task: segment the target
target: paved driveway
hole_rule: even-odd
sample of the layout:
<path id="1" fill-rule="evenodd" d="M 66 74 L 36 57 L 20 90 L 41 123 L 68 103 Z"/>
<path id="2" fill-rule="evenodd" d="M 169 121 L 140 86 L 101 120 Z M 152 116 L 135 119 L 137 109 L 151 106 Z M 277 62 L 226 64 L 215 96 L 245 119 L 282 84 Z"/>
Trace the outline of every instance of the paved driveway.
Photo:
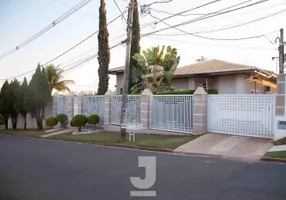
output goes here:
<path id="1" fill-rule="evenodd" d="M 138 151 L 95 146 L 77 144 L 73 143 L 52 141 L 37 139 L 30 139 L 8 136 L 0 136 L 0 200 L 7 200 L 121 200 L 130 199 L 130 190 L 135 190 L 130 181 L 130 177 L 139 176 L 144 177 L 144 168 L 137 168 L 138 156 L 157 156 L 157 181 L 151 189 L 157 191 L 157 197 L 149 199 L 172 200 L 264 200 L 286 200 L 286 164 L 255 162 L 251 163 L 210 157 L 197 157 Z"/>
<path id="2" fill-rule="evenodd" d="M 250 160 L 259 160 L 267 151 L 273 147 L 273 144 L 270 139 L 256 138 L 252 137 L 236 136 L 232 135 L 211 133 L 208 133 L 179 147 L 174 152 L 192 153 L 196 154 L 213 155 L 220 156 L 228 158 L 236 158 Z"/>

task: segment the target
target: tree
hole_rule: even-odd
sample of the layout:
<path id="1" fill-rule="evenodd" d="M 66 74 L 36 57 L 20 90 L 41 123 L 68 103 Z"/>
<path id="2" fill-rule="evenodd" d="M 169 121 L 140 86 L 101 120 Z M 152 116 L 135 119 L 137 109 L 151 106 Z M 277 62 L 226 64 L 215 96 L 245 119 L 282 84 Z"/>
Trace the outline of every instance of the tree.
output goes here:
<path id="1" fill-rule="evenodd" d="M 13 129 L 16 129 L 17 127 L 17 123 L 18 115 L 19 113 L 17 107 L 18 109 L 18 104 L 20 88 L 21 87 L 20 84 L 17 79 L 15 79 L 10 83 L 9 88 L 9 96 L 10 101 L 9 112 L 11 118 Z"/>
<path id="2" fill-rule="evenodd" d="M 164 90 L 168 90 L 172 89 L 171 82 L 180 60 L 180 58 L 177 54 L 177 49 L 168 46 L 165 53 L 165 45 L 161 49 L 157 46 L 142 52 L 144 55 L 138 54 L 134 54 L 136 55 L 132 57 L 137 61 L 137 63 L 140 67 L 135 70 L 133 74 L 132 73 L 135 83 L 132 89 L 132 92 L 140 92 L 146 88 L 147 88 L 153 93 Z"/>
<path id="3" fill-rule="evenodd" d="M 1 89 L 0 96 L 0 112 L 3 117 L 6 131 L 8 128 L 8 121 L 10 114 L 11 101 L 9 92 L 10 93 L 9 89 L 10 89 L 8 81 L 6 80 L 3 85 Z"/>
<path id="4" fill-rule="evenodd" d="M 129 91 L 131 91 L 131 89 L 137 81 L 133 80 L 133 76 L 132 75 L 135 70 L 141 66 L 137 65 L 137 62 L 133 57 L 135 54 L 140 53 L 140 31 L 139 12 L 139 8 L 137 0 L 134 0 L 135 5 L 134 6 L 133 14 L 132 31 L 132 36 L 133 34 L 131 45 L 130 60 L 130 64 L 129 83 Z"/>
<path id="5" fill-rule="evenodd" d="M 28 87 L 27 95 L 25 97 L 24 102 L 24 106 L 32 115 L 32 116 L 36 118 L 37 126 L 39 130 L 43 129 L 42 122 L 44 118 L 44 110 L 47 103 L 50 100 L 51 96 L 51 92 L 49 84 L 46 76 L 41 69 L 40 65 L 38 64 L 36 71 L 33 75 Z"/>
<path id="6" fill-rule="evenodd" d="M 98 90 L 98 94 L 100 95 L 104 95 L 108 89 L 108 85 L 109 79 L 108 71 L 110 59 L 110 52 L 108 40 L 109 35 L 107 27 L 106 16 L 105 0 L 101 0 L 100 2 L 101 2 L 99 10 L 99 23 L 98 44 L 98 60 L 99 64 L 98 73 L 99 79 Z"/>
<path id="7" fill-rule="evenodd" d="M 26 118 L 28 111 L 24 104 L 24 99 L 25 99 L 28 92 L 28 85 L 26 77 L 25 76 L 23 83 L 22 83 L 18 93 L 17 103 L 16 104 L 16 108 L 17 112 L 21 114 L 24 118 L 24 128 L 26 131 L 27 121 L 26 123 Z"/>
<path id="8" fill-rule="evenodd" d="M 49 65 L 44 68 L 44 74 L 46 75 L 49 86 L 52 93 L 53 88 L 54 89 L 58 91 L 63 91 L 68 90 L 66 91 L 70 92 L 70 90 L 67 85 L 70 84 L 74 84 L 74 81 L 72 80 L 61 80 L 63 77 L 62 73 L 63 75 L 64 70 L 54 66 L 53 64 Z"/>

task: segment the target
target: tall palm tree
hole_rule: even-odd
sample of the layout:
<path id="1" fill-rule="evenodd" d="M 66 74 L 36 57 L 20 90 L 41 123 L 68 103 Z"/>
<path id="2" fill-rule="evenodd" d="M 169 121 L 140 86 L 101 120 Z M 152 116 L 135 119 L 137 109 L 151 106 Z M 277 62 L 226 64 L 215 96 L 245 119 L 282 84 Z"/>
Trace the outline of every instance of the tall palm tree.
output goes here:
<path id="1" fill-rule="evenodd" d="M 58 91 L 66 91 L 70 92 L 70 90 L 67 85 L 70 84 L 74 84 L 74 81 L 72 80 L 61 80 L 63 77 L 62 73 L 63 75 L 64 70 L 54 66 L 52 63 L 44 68 L 44 72 L 48 80 L 48 84 L 49 82 L 51 93 L 53 89 L 54 89 Z"/>

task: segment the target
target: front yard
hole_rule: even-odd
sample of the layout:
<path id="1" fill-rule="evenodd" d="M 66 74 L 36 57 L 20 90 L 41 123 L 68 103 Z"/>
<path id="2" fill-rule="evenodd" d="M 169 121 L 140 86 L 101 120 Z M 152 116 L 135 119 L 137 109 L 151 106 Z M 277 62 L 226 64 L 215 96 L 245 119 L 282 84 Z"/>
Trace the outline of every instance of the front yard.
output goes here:
<path id="1" fill-rule="evenodd" d="M 42 135 L 46 134 L 45 131 L 46 130 L 8 130 L 2 129 L 1 131 L 0 129 L 0 134 L 9 135 L 23 136 L 28 137 L 40 137 Z"/>
<path id="2" fill-rule="evenodd" d="M 125 143 L 121 143 L 120 140 L 119 133 L 117 132 L 97 132 L 99 133 L 95 133 L 83 135 L 73 135 L 70 133 L 52 136 L 47 139 L 63 140 L 80 142 L 99 143 L 107 145 L 112 145 L 133 146 L 148 147 L 162 149 L 174 149 L 184 144 L 185 143 L 197 138 L 197 136 L 191 135 L 166 135 L 144 134 L 136 134 L 136 138 L 135 142 L 129 142 L 128 139 L 128 134 L 127 136 L 127 140 Z"/>
<path id="3" fill-rule="evenodd" d="M 106 145 L 110 145 L 136 147 L 146 147 L 160 149 L 166 149 L 171 150 L 176 148 L 198 137 L 194 135 L 166 135 L 144 134 L 136 134 L 136 142 L 128 142 L 128 134 L 126 140 L 125 144 L 120 142 L 120 137 L 119 132 L 106 132 L 104 131 L 102 132 L 93 133 L 91 134 L 73 135 L 70 133 L 61 134 L 48 137 L 47 139 L 68 141 L 88 143 L 93 143 Z M 37 130 L 0 130 L 0 134 L 11 135 L 19 136 L 32 137 L 38 138 L 43 135 L 46 134 L 44 130 L 41 131 Z"/>
<path id="4" fill-rule="evenodd" d="M 286 151 L 278 151 L 274 152 L 269 152 L 265 154 L 265 157 L 272 158 L 279 158 L 286 159 Z"/>

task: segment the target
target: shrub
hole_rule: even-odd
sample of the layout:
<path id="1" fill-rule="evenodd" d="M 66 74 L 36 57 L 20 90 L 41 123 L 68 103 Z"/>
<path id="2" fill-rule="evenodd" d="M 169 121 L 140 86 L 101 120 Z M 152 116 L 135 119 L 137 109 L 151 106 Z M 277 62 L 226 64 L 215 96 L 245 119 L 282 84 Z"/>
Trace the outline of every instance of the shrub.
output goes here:
<path id="1" fill-rule="evenodd" d="M 50 117 L 46 119 L 46 126 L 50 127 L 50 128 L 54 127 L 57 123 L 57 121 L 55 117 Z"/>
<path id="2" fill-rule="evenodd" d="M 187 90 L 176 90 L 164 92 L 157 93 L 154 95 L 175 95 L 184 94 L 189 95 L 187 94 L 192 94 L 196 91 L 194 89 L 191 89 Z M 218 90 L 214 88 L 209 88 L 207 91 L 208 94 L 218 94 Z"/>
<path id="3" fill-rule="evenodd" d="M 68 118 L 67 115 L 63 114 L 59 114 L 56 116 L 56 120 L 61 123 L 62 128 L 63 127 L 67 121 Z"/>
<path id="4" fill-rule="evenodd" d="M 4 119 L 0 114 L 0 125 L 4 125 Z"/>
<path id="5" fill-rule="evenodd" d="M 74 116 L 70 122 L 70 125 L 73 127 L 77 127 L 79 132 L 80 130 L 81 132 L 81 127 L 85 125 L 86 125 L 87 121 L 88 123 L 88 118 L 86 116 L 78 114 L 79 115 Z"/>
<path id="6" fill-rule="evenodd" d="M 88 120 L 88 124 L 94 124 L 95 125 L 99 123 L 100 119 L 98 115 L 96 114 L 91 114 L 93 115 L 89 115 Z"/>

